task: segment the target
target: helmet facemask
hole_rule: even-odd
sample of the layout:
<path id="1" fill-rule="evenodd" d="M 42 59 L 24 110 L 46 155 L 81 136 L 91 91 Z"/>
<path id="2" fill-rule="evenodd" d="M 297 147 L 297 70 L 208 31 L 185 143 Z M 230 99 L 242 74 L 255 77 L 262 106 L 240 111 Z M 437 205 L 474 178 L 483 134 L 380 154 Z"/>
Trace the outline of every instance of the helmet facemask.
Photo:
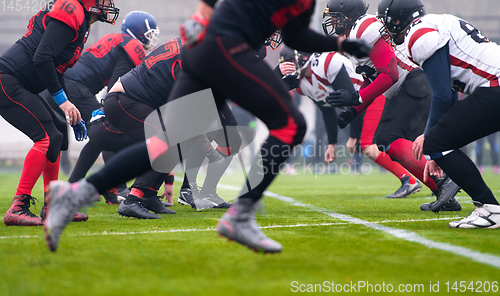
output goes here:
<path id="1" fill-rule="evenodd" d="M 154 28 L 151 28 L 148 19 L 145 19 L 146 26 L 148 29 L 144 34 L 144 38 L 148 40 L 147 44 L 143 44 L 145 50 L 149 50 L 151 51 L 155 49 L 158 43 L 159 39 L 157 36 L 159 35 L 160 31 L 158 27 Z"/>
<path id="2" fill-rule="evenodd" d="M 354 20 L 349 20 L 349 18 L 342 13 L 338 12 L 328 12 L 326 8 L 323 14 L 323 20 L 322 24 L 323 30 L 325 35 L 343 35 L 346 29 L 351 29 Z"/>
<path id="3" fill-rule="evenodd" d="M 114 25 L 119 15 L 119 9 L 114 6 L 114 2 L 113 0 L 109 0 L 109 4 L 105 4 L 107 0 L 95 0 L 95 5 L 92 5 L 86 9 L 92 14 L 97 15 L 99 21 L 109 23 Z M 87 1 L 85 2 L 89 2 L 91 1 Z"/>
<path id="4" fill-rule="evenodd" d="M 282 31 L 278 30 L 274 32 L 273 33 L 273 34 L 264 41 L 264 45 L 267 46 L 268 46 L 274 50 L 275 50 L 280 46 L 282 42 L 282 37 L 281 32 Z"/>

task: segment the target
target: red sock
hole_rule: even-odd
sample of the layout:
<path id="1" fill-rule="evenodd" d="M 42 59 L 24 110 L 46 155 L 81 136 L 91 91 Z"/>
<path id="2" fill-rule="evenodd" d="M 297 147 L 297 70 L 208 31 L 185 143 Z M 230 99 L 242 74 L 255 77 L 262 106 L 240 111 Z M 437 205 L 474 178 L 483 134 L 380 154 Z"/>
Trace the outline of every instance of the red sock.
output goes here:
<path id="1" fill-rule="evenodd" d="M 56 161 L 56 162 L 53 163 L 49 161 L 48 160 L 43 171 L 44 192 L 47 192 L 48 190 L 49 183 L 54 180 L 58 180 L 58 176 L 60 164 L 60 153 Z"/>
<path id="2" fill-rule="evenodd" d="M 31 195 L 33 188 L 44 169 L 48 160 L 45 153 L 40 152 L 39 147 L 35 147 L 40 142 L 37 142 L 28 153 L 25 159 L 21 176 L 17 190 L 15 195 L 23 195 L 21 194 Z"/>
<path id="3" fill-rule="evenodd" d="M 136 188 L 132 188 L 130 194 L 131 195 L 135 196 L 139 198 L 142 198 L 144 196 L 144 192 L 141 190 Z"/>
<path id="4" fill-rule="evenodd" d="M 416 181 L 414 177 L 402 166 L 398 162 L 392 161 L 389 155 L 383 152 L 382 151 L 376 159 L 375 158 L 375 163 L 376 163 L 387 170 L 394 174 L 397 178 L 401 180 L 405 175 L 411 177 L 409 178 L 410 184 L 414 184 Z"/>
<path id="5" fill-rule="evenodd" d="M 401 138 L 390 144 L 389 149 L 385 152 L 393 158 L 399 161 L 399 163 L 421 181 L 423 182 L 423 173 L 427 160 L 423 157 L 419 162 L 414 156 L 412 150 L 412 146 L 413 142 L 402 138 Z M 437 190 L 437 187 L 432 179 L 428 178 L 424 184 L 431 190 Z"/>

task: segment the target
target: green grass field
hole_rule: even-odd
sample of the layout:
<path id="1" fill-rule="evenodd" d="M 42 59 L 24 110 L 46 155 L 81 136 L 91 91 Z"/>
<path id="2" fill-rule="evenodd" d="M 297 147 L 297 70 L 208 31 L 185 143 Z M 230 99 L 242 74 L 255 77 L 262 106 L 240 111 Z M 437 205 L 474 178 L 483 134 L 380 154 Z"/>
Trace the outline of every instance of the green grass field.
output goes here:
<path id="1" fill-rule="evenodd" d="M 375 294 L 419 295 L 473 294 L 500 295 L 500 230 L 469 230 L 447 229 L 448 221 L 468 216 L 474 207 L 465 193 L 458 194 L 464 210 L 460 212 L 444 212 L 437 214 L 419 211 L 420 203 L 433 201 L 427 188 L 403 200 L 386 200 L 385 195 L 396 190 L 400 184 L 392 175 L 375 172 L 368 175 L 280 175 L 268 190 L 282 198 L 265 197 L 263 211 L 257 217 L 266 234 L 282 243 L 284 248 L 282 253 L 273 255 L 256 254 L 241 245 L 218 237 L 214 228 L 224 210 L 211 210 L 199 211 L 175 203 L 176 215 L 163 215 L 162 219 L 149 221 L 120 217 L 117 213 L 118 206 L 109 206 L 102 201 L 88 209 L 89 221 L 82 223 L 72 223 L 65 229 L 57 252 L 51 254 L 45 244 L 41 227 L 0 227 L 0 296 L 37 295 L 283 295 L 312 291 L 327 293 L 340 290 L 358 295 Z M 19 173 L 0 173 L 0 219 L 9 207 L 19 178 Z M 499 196 L 500 179 L 489 170 L 483 175 L 493 191 Z M 39 213 L 42 200 L 42 187 L 40 181 L 32 194 L 40 199 L 35 213 Z M 233 194 L 227 190 L 220 190 L 222 196 Z M 180 184 L 176 183 L 175 199 Z"/>

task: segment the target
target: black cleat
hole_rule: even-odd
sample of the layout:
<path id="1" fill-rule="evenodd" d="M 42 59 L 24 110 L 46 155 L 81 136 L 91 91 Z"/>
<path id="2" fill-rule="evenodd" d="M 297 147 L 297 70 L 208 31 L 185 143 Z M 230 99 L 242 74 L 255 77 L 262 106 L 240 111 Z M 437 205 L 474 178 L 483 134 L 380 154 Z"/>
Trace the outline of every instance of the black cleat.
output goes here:
<path id="1" fill-rule="evenodd" d="M 177 213 L 174 210 L 166 208 L 164 205 L 156 195 L 156 192 L 151 191 L 144 195 L 142 199 L 141 200 L 141 204 L 147 209 L 155 213 L 156 214 L 173 214 Z"/>
<path id="2" fill-rule="evenodd" d="M 429 210 L 436 213 L 440 211 L 442 206 L 455 197 L 458 192 L 460 192 L 461 189 L 451 178 L 447 177 L 441 184 L 438 188 L 437 192 L 435 192 L 436 197 L 436 201 L 429 204 Z"/>
<path id="3" fill-rule="evenodd" d="M 437 212 L 442 211 L 461 211 L 462 208 L 461 205 L 456 198 L 452 198 L 438 209 Z M 431 211 L 433 207 L 434 209 L 434 203 L 435 205 L 436 201 L 428 203 L 425 203 L 420 206 L 421 211 Z"/>
<path id="4" fill-rule="evenodd" d="M 401 186 L 397 191 L 393 193 L 386 196 L 386 198 L 404 198 L 414 193 L 416 193 L 420 191 L 422 187 L 422 185 L 419 180 L 416 180 L 414 184 L 410 184 L 410 177 L 408 176 L 404 176 L 401 180 L 402 185 Z"/>
<path id="5" fill-rule="evenodd" d="M 125 204 L 125 202 L 122 202 L 118 208 L 118 212 L 121 216 L 138 218 L 139 219 L 159 219 L 162 217 L 161 216 L 154 214 L 150 212 L 139 202 L 134 202 L 130 204 Z"/>

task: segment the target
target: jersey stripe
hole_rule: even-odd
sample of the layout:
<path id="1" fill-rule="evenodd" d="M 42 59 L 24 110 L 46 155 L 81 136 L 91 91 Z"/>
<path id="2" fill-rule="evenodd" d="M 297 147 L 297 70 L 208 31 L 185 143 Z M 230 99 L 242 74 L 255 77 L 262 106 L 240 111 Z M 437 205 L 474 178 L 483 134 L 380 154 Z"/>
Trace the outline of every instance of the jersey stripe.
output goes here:
<path id="1" fill-rule="evenodd" d="M 336 52 L 332 52 L 328 54 L 325 60 L 324 66 L 324 70 L 325 76 L 327 75 L 328 71 L 329 65 L 332 59 Z"/>
<path id="2" fill-rule="evenodd" d="M 460 60 L 460 59 L 450 55 L 450 62 L 452 66 L 455 66 L 460 67 L 464 69 L 468 69 L 472 70 L 473 73 L 486 79 L 490 81 L 490 87 L 496 87 L 500 86 L 499 81 L 497 76 L 486 72 L 464 61 Z"/>
<path id="3" fill-rule="evenodd" d="M 320 82 L 326 86 L 329 86 L 330 84 L 330 82 L 326 79 L 323 78 L 316 74 L 317 73 L 312 72 L 315 76 L 319 82 Z"/>
<path id="4" fill-rule="evenodd" d="M 408 47 L 410 56 L 413 56 L 412 52 L 412 48 L 414 44 L 418 39 L 419 38 L 425 34 L 431 32 L 436 31 L 435 29 L 429 28 L 421 28 L 423 29 L 418 29 L 410 38 Z"/>
<path id="5" fill-rule="evenodd" d="M 377 22 L 377 19 L 373 17 L 371 18 L 369 18 L 362 22 L 357 32 L 356 37 L 358 39 L 360 39 L 364 32 L 372 23 Z"/>

